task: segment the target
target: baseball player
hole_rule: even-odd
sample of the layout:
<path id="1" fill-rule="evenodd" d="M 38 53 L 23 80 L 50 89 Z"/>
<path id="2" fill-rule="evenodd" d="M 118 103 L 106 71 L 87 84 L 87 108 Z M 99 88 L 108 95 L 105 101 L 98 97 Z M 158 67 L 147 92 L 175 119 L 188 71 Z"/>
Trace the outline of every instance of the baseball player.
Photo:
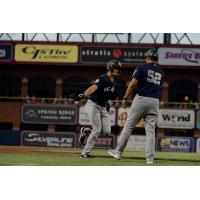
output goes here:
<path id="1" fill-rule="evenodd" d="M 159 106 L 159 99 L 161 95 L 161 91 L 164 77 L 164 73 L 160 66 L 157 64 L 158 58 L 158 53 L 156 49 L 149 49 L 146 54 L 146 63 L 138 66 L 133 72 L 132 79 L 127 88 L 122 104 L 125 106 L 127 103 L 127 99 L 132 92 L 136 86 L 137 93 L 133 101 L 128 115 L 127 120 L 122 131 L 119 141 L 115 150 L 109 150 L 108 152 L 113 158 L 121 159 L 121 156 L 125 148 L 131 134 L 133 130 L 136 125 L 143 117 L 146 135 L 146 160 L 147 164 L 152 164 L 154 160 L 153 159 L 154 150 L 155 144 L 155 126 L 157 121 Z"/>
<path id="2" fill-rule="evenodd" d="M 97 138 L 101 133 L 106 134 L 110 134 L 111 132 L 111 126 L 109 116 L 108 114 L 109 110 L 109 103 L 108 103 L 110 92 L 114 92 L 115 86 L 115 79 L 121 72 L 121 66 L 122 66 L 120 62 L 116 60 L 112 60 L 107 63 L 107 73 L 100 76 L 94 81 L 93 85 L 88 88 L 84 93 L 79 95 L 79 99 L 85 98 L 89 98 L 85 106 L 92 128 L 91 133 L 90 132 L 90 129 L 86 128 L 81 128 L 81 132 L 79 140 L 79 145 L 82 145 L 85 139 L 85 137 L 90 133 L 89 137 L 81 155 L 81 158 L 90 158 L 94 157 L 90 154 L 90 151 L 93 147 L 95 143 Z"/>

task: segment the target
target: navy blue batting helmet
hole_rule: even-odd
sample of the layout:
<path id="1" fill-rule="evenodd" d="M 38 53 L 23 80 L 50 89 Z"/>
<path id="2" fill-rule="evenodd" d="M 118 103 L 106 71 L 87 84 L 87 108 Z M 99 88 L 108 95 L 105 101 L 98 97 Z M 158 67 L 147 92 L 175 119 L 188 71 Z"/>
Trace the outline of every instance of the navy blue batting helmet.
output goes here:
<path id="1" fill-rule="evenodd" d="M 153 57 L 158 58 L 158 51 L 155 49 L 149 49 L 146 53 L 145 55 L 146 57 L 149 56 Z"/>
<path id="2" fill-rule="evenodd" d="M 107 65 L 107 70 L 109 71 L 113 71 L 115 69 L 122 71 L 121 70 L 122 65 L 120 61 L 116 60 L 112 60 L 108 62 Z"/>

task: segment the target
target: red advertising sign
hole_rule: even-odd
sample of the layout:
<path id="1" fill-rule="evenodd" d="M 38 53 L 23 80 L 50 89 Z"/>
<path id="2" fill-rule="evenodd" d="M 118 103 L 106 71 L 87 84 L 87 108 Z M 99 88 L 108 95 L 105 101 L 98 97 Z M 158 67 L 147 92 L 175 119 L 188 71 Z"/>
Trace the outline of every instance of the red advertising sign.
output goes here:
<path id="1" fill-rule="evenodd" d="M 112 135 L 107 136 L 103 136 L 103 135 L 98 137 L 94 146 L 94 148 L 99 149 L 107 149 L 114 148 L 116 145 L 116 136 L 111 134 Z M 87 138 L 84 142 L 84 147 L 87 141 Z"/>

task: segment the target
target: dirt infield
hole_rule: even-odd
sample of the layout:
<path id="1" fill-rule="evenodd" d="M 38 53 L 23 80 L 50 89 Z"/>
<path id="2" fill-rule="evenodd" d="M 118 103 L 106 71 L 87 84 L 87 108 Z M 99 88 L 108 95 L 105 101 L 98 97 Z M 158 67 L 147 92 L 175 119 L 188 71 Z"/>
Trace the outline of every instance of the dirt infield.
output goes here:
<path id="1" fill-rule="evenodd" d="M 15 146 L 0 146 L 0 154 L 20 154 L 37 155 L 41 155 L 58 156 L 81 156 L 78 154 L 71 153 L 67 153 L 64 151 L 71 150 L 79 150 L 75 148 L 61 148 L 43 147 L 33 147 Z M 58 151 L 58 153 L 55 153 L 55 151 Z M 62 151 L 63 151 L 63 153 L 59 152 Z"/>

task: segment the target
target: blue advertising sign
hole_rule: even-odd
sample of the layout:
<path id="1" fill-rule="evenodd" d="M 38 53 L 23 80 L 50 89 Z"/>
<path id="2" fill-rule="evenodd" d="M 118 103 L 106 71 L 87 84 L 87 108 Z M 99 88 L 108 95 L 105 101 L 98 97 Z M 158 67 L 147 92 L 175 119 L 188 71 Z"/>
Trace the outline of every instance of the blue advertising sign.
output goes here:
<path id="1" fill-rule="evenodd" d="M 13 49 L 11 44 L 0 44 L 0 61 L 11 61 L 13 56 L 12 55 L 12 49 Z"/>
<path id="2" fill-rule="evenodd" d="M 22 131 L 21 134 L 21 145 L 23 146 L 27 146 L 46 147 L 55 147 L 68 148 L 72 148 L 76 147 L 76 135 L 75 133 L 67 132 L 69 133 L 56 132 L 52 133 L 40 131 Z"/>
<path id="3" fill-rule="evenodd" d="M 170 152 L 193 152 L 194 150 L 194 139 L 191 137 L 159 137 L 161 138 L 157 138 L 157 151 Z"/>

